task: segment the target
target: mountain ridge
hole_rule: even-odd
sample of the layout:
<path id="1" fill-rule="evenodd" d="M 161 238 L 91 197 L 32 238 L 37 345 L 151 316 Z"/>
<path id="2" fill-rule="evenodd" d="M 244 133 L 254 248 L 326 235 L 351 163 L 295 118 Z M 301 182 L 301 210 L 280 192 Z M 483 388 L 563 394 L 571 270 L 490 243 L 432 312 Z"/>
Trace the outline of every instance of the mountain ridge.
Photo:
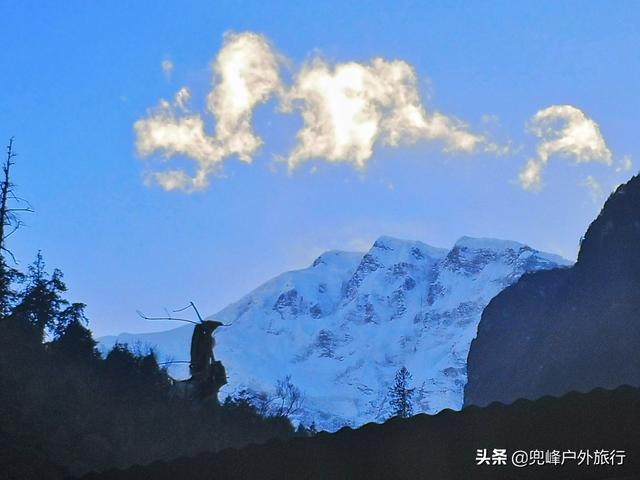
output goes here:
<path id="1" fill-rule="evenodd" d="M 320 429 L 333 430 L 345 425 L 358 425 L 370 420 L 380 421 L 388 417 L 387 391 L 397 370 L 404 365 L 414 374 L 416 411 L 435 412 L 447 407 L 460 408 L 466 376 L 466 356 L 483 308 L 494 295 L 528 271 L 564 266 L 569 262 L 552 254 L 542 253 L 518 242 L 463 237 L 449 250 L 430 246 L 420 241 L 408 241 L 383 235 L 363 255 L 336 251 L 323 253 L 308 268 L 284 273 L 273 278 L 211 317 L 233 325 L 217 333 L 216 357 L 223 361 L 229 374 L 229 384 L 222 395 L 248 389 L 257 392 L 270 391 L 277 380 L 287 375 L 306 395 L 306 406 L 294 419 L 308 425 L 314 422 Z M 172 340 L 157 335 L 150 339 L 159 351 L 177 357 L 185 357 L 191 326 L 172 330 Z M 144 341 L 145 335 L 119 335 L 119 342 Z M 174 375 L 186 377 L 186 366 L 171 369 Z M 117 340 L 112 337 L 102 340 L 104 349 Z"/>

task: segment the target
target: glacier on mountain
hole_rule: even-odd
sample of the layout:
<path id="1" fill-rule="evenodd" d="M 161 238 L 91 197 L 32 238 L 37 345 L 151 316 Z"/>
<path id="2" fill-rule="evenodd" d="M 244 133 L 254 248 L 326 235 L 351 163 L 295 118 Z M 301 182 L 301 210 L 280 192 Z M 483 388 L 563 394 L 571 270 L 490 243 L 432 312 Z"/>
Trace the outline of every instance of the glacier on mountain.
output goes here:
<path id="1" fill-rule="evenodd" d="M 229 382 L 220 393 L 221 399 L 245 389 L 256 392 L 272 392 L 277 381 L 288 375 L 304 395 L 303 408 L 294 416 L 294 421 L 332 431 L 346 425 L 358 426 L 370 421 L 382 421 L 389 417 L 388 390 L 398 369 L 405 366 L 413 376 L 415 412 L 435 413 L 445 408 L 461 409 L 466 378 L 466 362 L 471 340 L 475 337 L 482 310 L 494 296 L 526 272 L 565 266 L 570 263 L 558 256 L 538 251 L 517 242 L 463 237 L 449 250 L 432 247 L 420 242 L 380 237 L 366 254 L 334 251 L 324 253 L 308 268 L 281 274 L 211 317 L 232 325 L 217 331 L 215 356 L 226 366 Z M 100 347 L 106 351 L 116 342 L 151 346 L 167 359 L 188 359 L 192 326 L 183 326 L 169 331 L 136 335 L 124 334 L 100 339 Z M 188 377 L 186 364 L 174 364 L 169 371 L 176 378 Z"/>

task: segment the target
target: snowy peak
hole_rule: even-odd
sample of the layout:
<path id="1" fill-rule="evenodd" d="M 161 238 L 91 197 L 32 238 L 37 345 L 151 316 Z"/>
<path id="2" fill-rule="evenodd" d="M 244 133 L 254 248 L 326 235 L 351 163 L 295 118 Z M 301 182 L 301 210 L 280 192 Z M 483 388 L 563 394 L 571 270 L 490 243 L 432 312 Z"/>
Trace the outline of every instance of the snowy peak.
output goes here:
<path id="1" fill-rule="evenodd" d="M 335 251 L 328 251 L 319 256 L 310 267 L 304 269 L 286 272 L 265 283 L 241 299 L 210 318 L 228 318 L 241 319 L 254 317 L 256 311 L 270 311 L 275 320 L 285 320 L 303 314 L 318 318 L 329 314 L 334 310 L 342 295 L 343 285 L 352 275 L 356 269 L 362 257 L 362 253 Z"/>
<path id="2" fill-rule="evenodd" d="M 569 265 L 568 261 L 559 256 L 538 251 L 522 243 L 489 238 L 476 238 L 464 236 L 459 239 L 448 253 L 444 262 L 444 268 L 468 276 L 479 275 L 487 267 L 495 268 L 500 266 L 510 269 L 513 275 L 521 276 L 525 271 L 536 270 L 542 268 L 550 268 Z"/>
<path id="3" fill-rule="evenodd" d="M 515 254 L 518 256 L 533 256 L 543 261 L 547 261 L 562 266 L 568 266 L 573 263 L 558 255 L 540 251 L 520 242 L 490 238 L 477 238 L 466 236 L 462 236 L 454 245 L 450 254 L 456 250 L 464 250 L 477 252 L 480 251 L 487 251 L 509 256 Z"/>
<path id="4" fill-rule="evenodd" d="M 394 259 L 409 259 L 412 257 L 416 262 L 426 257 L 434 259 L 443 257 L 448 253 L 446 249 L 431 246 L 419 241 L 411 241 L 403 240 L 387 236 L 380 236 L 374 243 L 368 254 L 388 259 L 387 261 Z"/>
<path id="5" fill-rule="evenodd" d="M 422 279 L 428 276 L 434 264 L 447 254 L 447 250 L 429 246 L 421 242 L 400 240 L 392 237 L 383 236 L 376 240 L 372 247 L 362 258 L 361 262 L 346 286 L 345 297 L 346 304 L 356 300 L 361 289 L 365 290 L 365 305 L 360 307 L 367 309 L 367 299 L 372 290 L 383 290 L 394 291 L 403 284 L 405 289 L 410 290 L 414 288 L 417 280 Z"/>
<path id="6" fill-rule="evenodd" d="M 359 252 L 350 252 L 333 250 L 322 253 L 313 263 L 311 268 L 323 268 L 338 271 L 353 269 L 353 265 L 358 263 L 362 257 L 363 253 Z"/>
<path id="7" fill-rule="evenodd" d="M 449 250 L 432 247 L 419 241 L 407 241 L 385 236 L 378 238 L 366 254 L 331 251 L 322 254 L 308 268 L 284 273 L 268 281 L 212 317 L 233 326 L 217 332 L 216 355 L 226 366 L 229 383 L 220 393 L 223 397 L 245 389 L 261 392 L 272 392 L 277 381 L 287 375 L 305 394 L 305 406 L 295 420 L 329 430 L 386 419 L 389 409 L 387 392 L 399 367 L 406 366 L 413 376 L 416 393 L 415 411 L 433 413 L 445 408 L 461 408 L 466 380 L 466 361 L 471 341 L 475 336 L 482 311 L 494 296 L 526 272 L 566 265 L 567 261 L 515 242 L 463 237 Z M 122 338 L 132 344 L 137 340 L 154 346 L 171 358 L 188 358 L 190 326 L 183 330 Z M 170 369 L 175 376 L 187 376 L 187 370 L 177 365 Z M 103 341 L 103 348 L 109 348 L 114 338 Z"/>

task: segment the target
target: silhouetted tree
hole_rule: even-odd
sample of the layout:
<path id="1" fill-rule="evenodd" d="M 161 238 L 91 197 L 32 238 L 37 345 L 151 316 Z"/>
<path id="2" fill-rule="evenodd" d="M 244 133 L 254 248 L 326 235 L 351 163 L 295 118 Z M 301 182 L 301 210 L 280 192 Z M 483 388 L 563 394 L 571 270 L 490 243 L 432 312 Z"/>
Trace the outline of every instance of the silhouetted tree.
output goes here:
<path id="1" fill-rule="evenodd" d="M 13 287 L 14 283 L 22 278 L 21 273 L 7 264 L 4 255 L 0 255 L 0 320 L 6 318 L 10 315 L 12 307 L 14 306 L 17 294 Z"/>
<path id="2" fill-rule="evenodd" d="M 114 377 L 114 378 L 125 379 L 134 375 L 138 368 L 138 362 L 136 356 L 131 352 L 126 344 L 122 344 L 116 343 L 108 353 L 105 359 L 105 369 L 108 375 Z"/>
<path id="3" fill-rule="evenodd" d="M 156 353 L 151 349 L 147 354 L 140 357 L 139 362 L 139 368 L 142 382 L 149 387 L 151 391 L 166 390 L 170 385 L 170 378 L 165 369 L 161 368 L 158 362 Z"/>
<path id="4" fill-rule="evenodd" d="M 249 389 L 243 389 L 234 395 L 227 397 L 224 404 L 239 407 L 246 407 L 254 411 L 259 415 L 265 417 L 276 417 L 289 418 L 300 411 L 304 402 L 304 396 L 300 389 L 291 382 L 291 375 L 287 375 L 283 379 L 277 380 L 275 387 L 275 392 L 271 394 L 261 391 L 256 391 Z"/>
<path id="5" fill-rule="evenodd" d="M 413 408 L 412 399 L 415 389 L 413 388 L 409 388 L 409 383 L 412 378 L 412 376 L 404 365 L 396 374 L 394 384 L 389 390 L 390 404 L 392 408 L 392 416 L 396 417 L 407 418 L 413 414 Z"/>
<path id="6" fill-rule="evenodd" d="M 14 164 L 13 160 L 17 155 L 13 150 L 13 138 L 11 138 L 7 146 L 7 154 L 6 159 L 2 166 L 2 176 L 0 182 L 0 320 L 7 317 L 16 300 L 16 293 L 13 287 L 14 282 L 22 277 L 16 269 L 9 266 L 6 260 L 7 253 L 15 261 L 12 252 L 6 247 L 6 241 L 22 224 L 19 214 L 32 211 L 28 204 L 16 195 L 14 189 L 15 185 L 11 182 L 11 168 Z"/>
<path id="7" fill-rule="evenodd" d="M 61 313 L 62 321 L 56 326 L 55 335 L 55 339 L 48 345 L 51 351 L 64 357 L 69 360 L 89 364 L 94 363 L 101 357 L 96 347 L 97 343 L 93 338 L 91 332 L 85 325 L 88 323 L 84 312 L 85 305 L 81 303 L 74 303 Z"/>
<path id="8" fill-rule="evenodd" d="M 41 341 L 46 333 L 54 333 L 64 328 L 65 324 L 70 322 L 82 312 L 78 305 L 72 306 L 60 295 L 68 290 L 63 281 L 63 276 L 61 271 L 56 268 L 50 276 L 45 269 L 45 264 L 41 252 L 38 253 L 35 260 L 29 267 L 27 277 L 27 285 L 24 291 L 20 296 L 20 300 L 14 311 L 14 316 L 19 320 L 30 322 Z"/>
<path id="9" fill-rule="evenodd" d="M 272 405 L 274 401 L 274 397 L 263 391 L 257 391 L 249 389 L 241 389 L 239 392 L 232 396 L 228 396 L 225 400 L 225 405 L 246 406 L 254 411 L 261 416 L 266 417 L 270 415 L 272 410 Z"/>
<path id="10" fill-rule="evenodd" d="M 417 390 L 415 396 L 415 402 L 418 407 L 420 411 L 425 412 L 429 410 L 429 392 L 427 388 L 427 384 L 424 380 Z"/>
<path id="11" fill-rule="evenodd" d="M 273 412 L 274 416 L 289 417 L 299 411 L 304 403 L 304 397 L 300 389 L 291 383 L 291 376 L 287 375 L 281 380 L 277 380 L 276 387 L 273 403 L 274 408 Z"/>

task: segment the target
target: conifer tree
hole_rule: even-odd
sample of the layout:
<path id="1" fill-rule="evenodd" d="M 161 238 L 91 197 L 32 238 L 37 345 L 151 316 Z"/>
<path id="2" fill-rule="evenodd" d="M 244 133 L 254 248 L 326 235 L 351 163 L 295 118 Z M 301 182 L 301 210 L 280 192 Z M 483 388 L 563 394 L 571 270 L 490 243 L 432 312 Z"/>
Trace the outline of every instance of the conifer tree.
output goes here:
<path id="1" fill-rule="evenodd" d="M 394 384 L 389 390 L 390 404 L 392 408 L 392 416 L 395 417 L 407 418 L 413 414 L 413 406 L 412 399 L 415 389 L 408 386 L 412 378 L 412 376 L 404 365 L 396 374 Z"/>
<path id="2" fill-rule="evenodd" d="M 90 330 L 85 326 L 88 322 L 84 313 L 85 304 L 79 303 L 74 303 L 64 310 L 60 315 L 60 321 L 55 329 L 55 338 L 50 344 L 50 349 L 55 353 L 60 354 L 67 359 L 88 364 L 93 363 L 99 359 L 100 355 L 96 347 L 97 343 L 93 338 Z"/>
<path id="3" fill-rule="evenodd" d="M 63 281 L 63 276 L 61 271 L 56 268 L 50 276 L 45 269 L 45 264 L 41 252 L 38 252 L 35 261 L 29 266 L 26 278 L 27 284 L 14 311 L 14 315 L 20 320 L 30 323 L 41 340 L 44 339 L 45 333 L 61 332 L 65 325 L 74 319 L 78 319 L 82 309 L 78 303 L 72 306 L 61 296 L 67 289 Z"/>

